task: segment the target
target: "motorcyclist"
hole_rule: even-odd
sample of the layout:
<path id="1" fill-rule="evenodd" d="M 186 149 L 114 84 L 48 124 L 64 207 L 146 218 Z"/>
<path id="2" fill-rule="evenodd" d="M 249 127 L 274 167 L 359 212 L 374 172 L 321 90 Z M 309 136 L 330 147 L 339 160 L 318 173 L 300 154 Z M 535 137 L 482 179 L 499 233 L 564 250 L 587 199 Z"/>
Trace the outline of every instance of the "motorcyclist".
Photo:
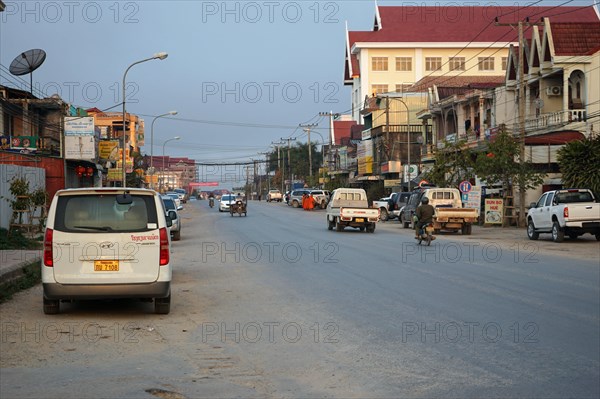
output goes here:
<path id="1" fill-rule="evenodd" d="M 433 206 L 429 204 L 429 198 L 424 196 L 421 200 L 421 205 L 417 207 L 415 215 L 416 216 L 415 231 L 415 238 L 417 239 L 424 234 L 423 227 L 428 224 L 432 223 L 435 210 Z"/>
<path id="2" fill-rule="evenodd" d="M 209 201 L 210 208 L 211 207 L 215 206 L 214 205 L 214 194 L 212 193 L 210 193 L 208 197 Z"/>

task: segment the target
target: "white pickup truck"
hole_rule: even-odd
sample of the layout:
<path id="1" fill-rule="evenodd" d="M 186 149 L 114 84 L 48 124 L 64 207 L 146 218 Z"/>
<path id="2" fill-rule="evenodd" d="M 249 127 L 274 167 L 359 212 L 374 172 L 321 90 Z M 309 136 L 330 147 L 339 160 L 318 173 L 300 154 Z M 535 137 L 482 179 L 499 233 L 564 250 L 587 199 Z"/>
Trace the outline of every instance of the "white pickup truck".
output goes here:
<path id="1" fill-rule="evenodd" d="M 588 233 L 595 235 L 596 239 L 600 242 L 600 205 L 594 197 L 593 193 L 587 189 L 565 189 L 545 192 L 536 203 L 532 203 L 527 214 L 527 234 L 530 240 L 537 240 L 540 233 L 550 233 L 554 242 L 563 242 L 565 234 L 573 240 L 582 235 Z"/>
<path id="2" fill-rule="evenodd" d="M 376 224 L 379 219 L 379 209 L 373 208 L 369 208 L 366 192 L 362 189 L 348 188 L 338 188 L 332 192 L 330 201 L 327 206 L 326 214 L 328 230 L 333 230 L 334 226 L 338 232 L 343 230 L 347 226 L 373 233 L 375 230 Z"/>
<path id="3" fill-rule="evenodd" d="M 282 202 L 283 197 L 281 192 L 279 190 L 275 189 L 272 189 L 268 191 L 267 198 L 266 197 L 267 202 L 277 201 L 278 202 Z"/>

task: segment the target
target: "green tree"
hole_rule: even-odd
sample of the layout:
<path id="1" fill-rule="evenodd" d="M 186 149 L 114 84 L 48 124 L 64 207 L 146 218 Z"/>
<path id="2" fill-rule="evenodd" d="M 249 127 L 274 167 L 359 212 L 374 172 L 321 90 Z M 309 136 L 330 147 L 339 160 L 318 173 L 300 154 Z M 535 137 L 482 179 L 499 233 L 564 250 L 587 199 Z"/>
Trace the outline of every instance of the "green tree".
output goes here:
<path id="1" fill-rule="evenodd" d="M 562 176 L 563 185 L 567 187 L 588 188 L 592 190 L 596 198 L 600 198 L 600 135 L 596 137 L 586 138 L 580 141 L 572 141 L 563 146 L 557 153 L 559 166 Z"/>
<path id="2" fill-rule="evenodd" d="M 283 179 L 285 180 L 289 179 L 290 167 L 291 164 L 292 174 L 298 179 L 304 180 L 315 185 L 318 183 L 318 170 L 322 163 L 322 153 L 316 150 L 317 144 L 313 141 L 311 150 L 313 179 L 309 179 L 310 174 L 309 167 L 308 143 L 297 143 L 289 148 L 290 159 L 288 159 L 288 147 L 280 147 L 281 164 L 285 172 Z M 277 151 L 275 150 L 269 154 L 269 171 L 277 171 Z M 274 181 L 281 184 L 281 173 L 276 173 Z"/>
<path id="3" fill-rule="evenodd" d="M 424 175 L 425 179 L 434 184 L 441 187 L 449 187 L 458 186 L 460 182 L 474 176 L 473 170 L 475 165 L 474 160 L 473 151 L 466 146 L 466 141 L 462 140 L 455 143 L 446 141 L 443 148 L 438 150 L 434 156 L 434 167 Z"/>

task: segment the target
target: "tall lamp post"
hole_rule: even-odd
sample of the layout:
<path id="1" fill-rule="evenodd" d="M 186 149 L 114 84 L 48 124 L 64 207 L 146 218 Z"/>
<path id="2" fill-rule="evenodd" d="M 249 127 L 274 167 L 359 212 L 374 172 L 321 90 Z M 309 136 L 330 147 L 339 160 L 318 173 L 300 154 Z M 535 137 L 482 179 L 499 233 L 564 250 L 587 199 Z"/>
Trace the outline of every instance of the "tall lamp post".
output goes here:
<path id="1" fill-rule="evenodd" d="M 166 52 L 161 52 L 155 54 L 151 57 L 132 63 L 125 71 L 123 78 L 122 86 L 123 112 L 123 128 L 122 151 L 122 187 L 126 187 L 126 130 L 127 132 L 126 123 L 126 77 L 129 70 L 134 66 L 141 63 L 152 60 L 157 59 L 163 60 L 169 56 Z"/>
<path id="2" fill-rule="evenodd" d="M 165 172 L 165 146 L 168 142 L 176 140 L 178 140 L 181 138 L 178 136 L 176 136 L 172 138 L 167 140 L 163 143 L 162 158 L 162 174 L 161 172 L 162 178 L 162 183 L 164 186 Z"/>
<path id="3" fill-rule="evenodd" d="M 177 115 L 178 111 L 169 111 L 168 113 L 162 114 L 157 116 L 153 118 L 151 125 L 151 145 L 150 143 L 151 149 L 150 148 L 151 157 L 150 161 L 151 181 L 151 188 L 154 189 L 154 182 L 153 177 L 155 173 L 154 174 L 155 171 L 153 165 L 153 142 L 154 140 L 153 127 L 156 120 L 162 117 L 170 115 Z"/>

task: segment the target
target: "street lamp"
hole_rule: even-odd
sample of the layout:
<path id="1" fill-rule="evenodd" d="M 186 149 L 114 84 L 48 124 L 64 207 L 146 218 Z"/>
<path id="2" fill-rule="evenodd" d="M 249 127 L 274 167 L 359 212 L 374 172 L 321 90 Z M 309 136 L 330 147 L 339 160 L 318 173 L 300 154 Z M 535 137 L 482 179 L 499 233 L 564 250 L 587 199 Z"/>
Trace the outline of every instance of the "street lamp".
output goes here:
<path id="1" fill-rule="evenodd" d="M 122 86 L 123 112 L 123 128 L 122 151 L 122 187 L 126 187 L 126 130 L 127 132 L 126 123 L 126 77 L 129 70 L 135 65 L 148 61 L 156 59 L 164 60 L 169 55 L 165 52 L 161 52 L 155 54 L 151 57 L 132 63 L 125 71 L 123 78 Z"/>
<path id="2" fill-rule="evenodd" d="M 154 184 L 153 177 L 154 173 L 153 160 L 153 139 L 154 135 L 153 132 L 153 128 L 155 121 L 159 118 L 170 115 L 177 115 L 178 111 L 169 111 L 168 113 L 162 114 L 157 116 L 153 118 L 151 125 L 151 142 L 150 147 L 151 145 L 150 154 L 151 158 L 150 160 L 151 182 L 151 188 L 154 189 Z"/>
<path id="3" fill-rule="evenodd" d="M 165 171 L 165 146 L 169 141 L 178 140 L 181 138 L 178 136 L 176 136 L 172 138 L 167 140 L 163 143 L 162 160 L 162 174 L 161 172 L 162 178 L 163 182 L 162 180 L 161 187 L 163 183 L 164 185 Z"/>

